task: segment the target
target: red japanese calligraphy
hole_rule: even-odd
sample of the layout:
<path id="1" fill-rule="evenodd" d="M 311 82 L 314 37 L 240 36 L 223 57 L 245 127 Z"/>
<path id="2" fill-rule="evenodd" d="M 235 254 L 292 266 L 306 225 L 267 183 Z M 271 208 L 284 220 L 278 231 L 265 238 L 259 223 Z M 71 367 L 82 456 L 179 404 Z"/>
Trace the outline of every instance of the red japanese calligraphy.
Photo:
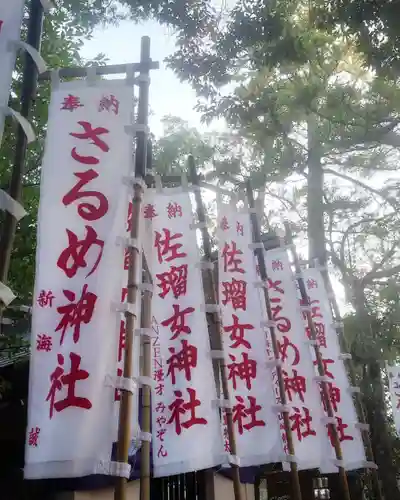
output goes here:
<path id="1" fill-rule="evenodd" d="M 314 322 L 314 329 L 318 346 L 326 348 L 327 347 L 325 329 L 325 325 L 324 323 L 320 323 Z M 306 333 L 309 339 L 312 339 L 312 332 L 311 328 L 307 326 L 306 329 Z"/>
<path id="2" fill-rule="evenodd" d="M 220 223 L 220 228 L 222 231 L 226 231 L 229 230 L 230 226 L 229 226 L 227 217 L 225 216 L 223 216 Z"/>
<path id="3" fill-rule="evenodd" d="M 124 270 L 128 270 L 129 269 L 130 259 L 130 253 L 129 249 L 125 249 L 124 256 Z"/>
<path id="4" fill-rule="evenodd" d="M 252 347 L 249 341 L 245 339 L 245 330 L 253 330 L 254 326 L 250 324 L 241 324 L 240 325 L 238 315 L 232 314 L 233 324 L 228 326 L 225 326 L 224 329 L 225 332 L 230 333 L 230 339 L 234 342 L 230 346 L 230 348 L 234 349 L 240 346 L 243 346 L 249 349 Z"/>
<path id="5" fill-rule="evenodd" d="M 334 360 L 321 358 L 322 363 L 324 372 L 324 375 L 332 379 L 334 379 L 334 375 L 329 370 L 327 365 L 334 364 Z M 316 366 L 318 366 L 318 362 L 316 359 L 314 362 L 315 367 Z"/>
<path id="6" fill-rule="evenodd" d="M 249 405 L 247 408 L 244 401 L 244 398 L 240 396 L 235 396 L 237 403 L 233 406 L 232 413 L 232 419 L 234 424 L 236 423 L 238 428 L 238 432 L 242 435 L 245 430 L 249 431 L 255 427 L 263 427 L 266 425 L 265 421 L 260 419 L 258 421 L 256 414 L 263 408 L 259 405 L 257 405 L 256 398 L 252 396 L 248 396 Z"/>
<path id="7" fill-rule="evenodd" d="M 223 266 L 224 272 L 237 272 L 243 274 L 246 272 L 240 265 L 244 262 L 238 257 L 244 253 L 236 247 L 236 242 L 232 241 L 230 246 L 229 243 L 225 243 L 224 247 L 221 254 L 223 261 Z"/>
<path id="8" fill-rule="evenodd" d="M 71 352 L 70 355 L 71 369 L 70 373 L 65 373 L 64 368 L 64 357 L 61 353 L 57 355 L 58 365 L 50 377 L 51 386 L 46 401 L 50 402 L 49 415 L 50 420 L 53 416 L 54 410 L 60 412 L 69 407 L 74 407 L 88 410 L 92 407 L 92 403 L 87 398 L 75 396 L 75 390 L 77 382 L 88 379 L 90 373 L 80 368 L 81 356 Z M 56 400 L 56 394 L 64 388 L 62 387 L 67 387 L 67 398 L 57 401 Z"/>
<path id="9" fill-rule="evenodd" d="M 164 261 L 169 262 L 175 259 L 187 257 L 187 254 L 183 252 L 179 253 L 179 250 L 184 246 L 180 243 L 171 244 L 171 242 L 182 237 L 182 233 L 176 233 L 172 235 L 170 229 L 163 228 L 162 230 L 164 233 L 164 239 L 160 232 L 156 231 L 156 234 L 154 246 L 157 250 L 159 264 Z"/>
<path id="10" fill-rule="evenodd" d="M 299 350 L 295 344 L 291 343 L 288 337 L 283 335 L 282 340 L 278 340 L 278 346 L 280 354 L 281 361 L 285 363 L 288 359 L 288 352 L 289 348 L 292 351 L 293 355 L 292 357 L 293 359 L 290 364 L 293 366 L 299 365 L 298 364 L 300 360 L 300 355 Z"/>
<path id="11" fill-rule="evenodd" d="M 226 426 L 226 415 L 224 415 L 224 420 L 225 426 L 223 432 L 224 442 L 224 446 L 225 452 L 230 453 L 231 450 L 230 445 L 229 434 L 228 430 Z"/>
<path id="12" fill-rule="evenodd" d="M 244 228 L 243 224 L 242 224 L 238 222 L 236 222 L 236 231 L 238 235 L 243 236 L 244 234 Z"/>
<path id="13" fill-rule="evenodd" d="M 160 440 L 162 442 L 164 442 L 164 436 L 166 433 L 167 432 L 166 429 L 158 429 L 156 432 L 156 438 Z"/>
<path id="14" fill-rule="evenodd" d="M 163 458 L 167 457 L 168 456 L 168 452 L 167 451 L 164 447 L 164 445 L 161 445 L 157 453 L 158 458 L 162 457 Z"/>
<path id="15" fill-rule="evenodd" d="M 291 323 L 290 319 L 285 316 L 279 314 L 283 309 L 279 303 L 281 299 L 278 297 L 270 297 L 271 306 L 272 320 L 276 322 L 276 326 L 278 330 L 282 333 L 286 333 L 290 331 L 291 327 Z"/>
<path id="16" fill-rule="evenodd" d="M 331 403 L 331 406 L 334 412 L 338 412 L 338 403 L 340 403 L 341 399 L 341 390 L 331 382 L 330 382 L 326 384 L 329 399 Z M 328 410 L 328 406 L 324 396 L 323 388 L 321 386 L 320 390 L 321 394 L 321 398 L 323 402 L 324 409 L 327 413 Z"/>
<path id="17" fill-rule="evenodd" d="M 69 94 L 68 96 L 64 98 L 62 105 L 61 110 L 67 110 L 71 112 L 72 112 L 80 107 L 83 107 L 83 103 L 82 105 L 78 96 L 76 96 Z"/>
<path id="18" fill-rule="evenodd" d="M 93 221 L 100 219 L 108 212 L 109 204 L 105 195 L 96 191 L 80 191 L 84 186 L 94 179 L 98 177 L 98 173 L 91 169 L 84 172 L 75 172 L 74 174 L 79 180 L 75 186 L 63 197 L 62 201 L 65 206 L 68 206 L 75 201 L 85 198 L 95 198 L 98 202 L 98 206 L 95 205 L 88 202 L 85 202 L 78 204 L 78 213 L 84 220 Z"/>
<path id="19" fill-rule="evenodd" d="M 316 280 L 311 278 L 307 280 L 307 289 L 309 289 L 318 288 L 318 284 Z"/>
<path id="20" fill-rule="evenodd" d="M 164 388 L 165 388 L 164 384 L 159 383 L 155 388 L 155 394 L 159 396 L 163 396 L 164 392 Z"/>
<path id="21" fill-rule="evenodd" d="M 233 389 L 236 390 L 237 388 L 237 379 L 244 381 L 247 389 L 251 391 L 252 384 L 252 380 L 256 378 L 257 374 L 257 361 L 250 359 L 247 353 L 242 353 L 242 362 L 236 362 L 236 357 L 231 354 L 229 356 L 232 362 L 233 363 L 228 364 L 227 367 L 229 372 L 228 376 L 228 380 L 232 380 Z"/>
<path id="22" fill-rule="evenodd" d="M 272 279 L 268 278 L 267 281 L 268 285 L 268 289 L 274 292 L 281 293 L 279 294 L 284 294 L 284 290 L 280 285 L 282 284 L 282 280 L 278 280 L 274 281 Z"/>
<path id="23" fill-rule="evenodd" d="M 231 282 L 222 282 L 222 294 L 224 297 L 222 300 L 222 304 L 225 305 L 231 302 L 234 310 L 243 309 L 241 310 L 246 310 L 247 304 L 247 285 L 246 281 L 241 280 L 237 280 L 233 278 Z"/>
<path id="24" fill-rule="evenodd" d="M 321 312 L 321 306 L 319 305 L 312 305 L 314 304 L 318 304 L 321 302 L 320 301 L 316 299 L 311 301 L 309 297 L 300 301 L 300 305 L 303 306 L 310 307 L 311 313 L 311 317 L 312 319 L 317 318 L 323 318 L 323 316 Z M 307 312 L 303 310 L 303 318 L 307 320 Z"/>
<path id="25" fill-rule="evenodd" d="M 93 246 L 98 246 L 97 258 L 88 274 L 85 276 L 87 277 L 94 273 L 98 266 L 102 256 L 104 247 L 104 241 L 99 239 L 94 228 L 90 226 L 85 226 L 86 232 L 85 238 L 81 240 L 78 239 L 77 235 L 68 229 L 66 230 L 68 237 L 68 247 L 61 253 L 57 262 L 57 266 L 64 271 L 67 277 L 71 278 L 75 276 L 79 268 L 87 268 L 86 256 Z"/>
<path id="26" fill-rule="evenodd" d="M 73 327 L 73 339 L 74 343 L 77 343 L 80 337 L 80 332 L 81 324 L 88 324 L 91 320 L 94 312 L 97 299 L 97 295 L 87 291 L 89 285 L 85 284 L 82 290 L 81 296 L 77 302 L 75 303 L 76 294 L 69 290 L 63 290 L 64 295 L 70 302 L 70 303 L 57 308 L 57 312 L 63 315 L 63 316 L 55 331 L 61 331 L 60 345 L 62 345 L 66 331 L 69 327 Z"/>
<path id="27" fill-rule="evenodd" d="M 304 395 L 306 391 L 306 380 L 304 376 L 298 375 L 297 369 L 293 369 L 293 375 L 291 378 L 286 371 L 283 371 L 285 392 L 287 393 L 289 401 L 292 401 L 293 394 L 297 394 L 300 400 L 304 403 Z"/>
<path id="28" fill-rule="evenodd" d="M 118 349 L 118 362 L 122 362 L 123 353 L 125 349 L 126 343 L 126 328 L 125 321 L 121 319 L 120 324 L 119 340 Z"/>
<path id="29" fill-rule="evenodd" d="M 116 401 L 116 402 L 121 400 L 121 390 L 116 388 L 114 392 L 114 401 Z M 123 371 L 121 368 L 117 368 L 117 377 L 122 377 L 123 375 Z"/>
<path id="30" fill-rule="evenodd" d="M 133 207 L 133 203 L 131 202 L 130 201 L 128 206 L 127 221 L 127 227 L 126 231 L 129 233 L 131 233 L 132 229 L 132 223 Z"/>
<path id="31" fill-rule="evenodd" d="M 309 436 L 316 436 L 316 431 L 311 428 L 312 417 L 310 416 L 310 412 L 308 408 L 302 407 L 303 413 L 300 408 L 294 407 L 294 412 L 289 418 L 293 423 L 291 427 L 291 430 L 296 432 L 298 441 L 301 442 L 305 438 Z"/>
<path id="32" fill-rule="evenodd" d="M 157 417 L 156 420 L 157 425 L 159 425 L 161 427 L 168 422 L 165 416 L 161 415 Z M 164 404 L 164 412 L 166 408 Z"/>
<path id="33" fill-rule="evenodd" d="M 45 334 L 40 334 L 37 336 L 36 343 L 36 349 L 37 351 L 41 351 L 50 352 L 52 349 L 53 344 L 52 343 L 52 337 Z"/>
<path id="34" fill-rule="evenodd" d="M 185 316 L 194 312 L 196 310 L 192 307 L 188 307 L 184 310 L 180 310 L 179 304 L 174 304 L 173 307 L 174 311 L 174 315 L 160 323 L 164 326 L 170 326 L 170 330 L 173 335 L 170 340 L 176 339 L 179 335 L 183 333 L 187 334 L 191 333 L 191 329 L 185 322 Z"/>
<path id="35" fill-rule="evenodd" d="M 37 302 L 40 308 L 50 307 L 51 308 L 53 304 L 53 300 L 55 297 L 52 292 L 51 290 L 47 291 L 43 290 L 41 290 L 38 297 Z"/>
<path id="36" fill-rule="evenodd" d="M 145 219 L 149 219 L 151 220 L 157 216 L 159 216 L 158 215 L 153 204 L 146 204 L 143 211 L 144 217 Z"/>
<path id="37" fill-rule="evenodd" d="M 108 112 L 112 111 L 115 115 L 118 115 L 119 111 L 119 106 L 120 104 L 118 99 L 113 95 L 108 95 L 110 96 L 103 96 L 100 101 L 98 111 L 100 112 L 104 111 L 104 110 Z"/>
<path id="38" fill-rule="evenodd" d="M 164 372 L 162 368 L 155 370 L 155 371 L 153 375 L 154 380 L 157 382 L 163 382 L 165 380 L 164 377 Z"/>
<path id="39" fill-rule="evenodd" d="M 166 409 L 166 407 L 164 403 L 160 402 L 159 401 L 155 409 L 155 411 L 158 413 L 164 413 Z M 164 416 L 163 418 L 165 418 Z"/>
<path id="40" fill-rule="evenodd" d="M 39 427 L 32 427 L 30 431 L 29 432 L 28 441 L 28 445 L 31 447 L 37 447 L 39 443 L 39 437 L 41 430 Z M 0 26 L 1 28 L 1 24 Z"/>
<path id="41" fill-rule="evenodd" d="M 155 275 L 159 281 L 156 286 L 161 289 L 160 297 L 163 298 L 171 291 L 176 300 L 178 297 L 186 295 L 187 290 L 188 268 L 188 264 L 184 264 L 176 267 L 175 266 L 171 266 L 169 271 Z"/>
<path id="42" fill-rule="evenodd" d="M 101 135 L 108 134 L 109 130 L 102 127 L 98 127 L 93 129 L 91 123 L 84 121 L 78 121 L 78 123 L 85 131 L 81 133 L 69 133 L 72 137 L 84 140 L 89 140 L 91 144 L 95 145 L 104 152 L 109 152 L 109 147 L 103 140 L 98 137 Z M 98 164 L 100 160 L 92 156 L 83 156 L 78 154 L 75 146 L 71 152 L 72 158 L 78 162 L 88 165 L 93 165 Z"/>
<path id="43" fill-rule="evenodd" d="M 231 449 L 229 442 L 229 434 L 228 429 L 226 426 L 226 415 L 224 415 L 224 425 L 225 423 L 224 430 L 224 447 L 226 452 L 229 453 L 230 453 Z"/>
<path id="44" fill-rule="evenodd" d="M 175 347 L 169 347 L 169 351 L 172 355 L 170 357 L 166 362 L 169 367 L 167 372 L 167 376 L 171 376 L 171 381 L 174 386 L 176 383 L 176 371 L 183 372 L 187 381 L 191 381 L 191 369 L 198 367 L 197 366 L 197 347 L 189 344 L 187 340 L 181 340 L 182 349 L 177 353 Z"/>
<path id="45" fill-rule="evenodd" d="M 354 437 L 350 435 L 345 435 L 345 431 L 348 427 L 348 425 L 343 423 L 343 421 L 341 417 L 336 417 L 337 423 L 336 427 L 340 443 L 341 442 L 346 441 L 350 441 L 354 440 Z M 330 438 L 332 446 L 335 446 L 335 440 L 331 425 L 329 425 L 328 428 L 328 434 Z"/>
<path id="46" fill-rule="evenodd" d="M 169 219 L 180 217 L 182 217 L 183 213 L 182 212 L 182 206 L 175 202 L 170 202 L 167 207 L 167 214 Z"/>
<path id="47" fill-rule="evenodd" d="M 281 261 L 282 260 L 277 259 L 272 261 L 272 271 L 283 270 L 283 265 Z"/>
<path id="48" fill-rule="evenodd" d="M 201 401 L 196 398 L 196 393 L 195 389 L 187 388 L 187 391 L 189 395 L 189 401 L 185 402 L 182 396 L 182 392 L 178 390 L 174 391 L 175 399 L 168 407 L 171 413 L 170 418 L 167 423 L 169 424 L 174 423 L 176 435 L 180 435 L 182 432 L 182 428 L 187 429 L 191 428 L 194 425 L 207 425 L 208 421 L 204 418 L 200 418 L 196 416 L 196 409 L 201 405 Z M 189 419 L 183 422 L 180 420 L 185 416 L 188 411 L 190 414 Z"/>

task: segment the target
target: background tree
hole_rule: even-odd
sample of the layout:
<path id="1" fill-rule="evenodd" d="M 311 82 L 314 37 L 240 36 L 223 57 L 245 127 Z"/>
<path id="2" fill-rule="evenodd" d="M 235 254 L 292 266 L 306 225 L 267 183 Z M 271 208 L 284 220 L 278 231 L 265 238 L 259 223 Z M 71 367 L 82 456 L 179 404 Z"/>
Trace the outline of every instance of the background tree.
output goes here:
<path id="1" fill-rule="evenodd" d="M 399 75 L 400 65 L 400 31 L 397 20 L 400 15 L 400 5 L 397 1 L 383 0 L 372 1 L 368 0 L 330 0 L 316 3 L 315 18 L 321 28 L 344 34 L 356 42 L 358 49 L 366 56 L 366 63 L 372 66 L 381 73 Z"/>
<path id="2" fill-rule="evenodd" d="M 399 143 L 397 128 L 399 121 L 399 98 L 395 81 L 379 77 L 365 69 L 365 62 L 343 36 L 320 29 L 316 22 L 316 10 L 306 2 L 277 0 L 273 2 L 237 2 L 217 39 L 197 40 L 196 44 L 182 45 L 169 62 L 183 77 L 192 83 L 202 100 L 199 106 L 207 119 L 217 116 L 225 116 L 229 124 L 250 140 L 263 159 L 261 169 L 263 173 L 256 181 L 258 189 L 268 189 L 273 181 L 292 180 L 295 186 L 283 188 L 285 198 L 302 229 L 308 232 L 309 256 L 323 263 L 327 260 L 326 235 L 332 238 L 329 255 L 343 280 L 360 326 L 364 345 L 373 345 L 374 349 L 357 358 L 361 371 L 365 370 L 364 384 L 365 398 L 372 424 L 382 433 L 373 435 L 375 449 L 387 496 L 399 498 L 395 469 L 391 461 L 391 441 L 388 433 L 382 434 L 388 428 L 382 389 L 380 360 L 388 350 L 397 355 L 399 333 L 395 323 L 381 322 L 389 310 L 382 296 L 388 289 L 386 278 L 397 277 L 399 233 L 393 229 L 398 226 L 397 205 L 393 202 L 399 187 L 396 180 L 389 180 L 386 171 L 396 168 Z M 339 248 L 347 243 L 349 233 L 357 248 L 343 254 Z M 332 190 L 332 177 L 339 180 L 339 188 Z M 370 187 L 364 181 L 375 174 Z M 353 262 L 344 262 L 350 253 Z M 360 268 L 361 262 L 367 267 L 365 273 Z"/>

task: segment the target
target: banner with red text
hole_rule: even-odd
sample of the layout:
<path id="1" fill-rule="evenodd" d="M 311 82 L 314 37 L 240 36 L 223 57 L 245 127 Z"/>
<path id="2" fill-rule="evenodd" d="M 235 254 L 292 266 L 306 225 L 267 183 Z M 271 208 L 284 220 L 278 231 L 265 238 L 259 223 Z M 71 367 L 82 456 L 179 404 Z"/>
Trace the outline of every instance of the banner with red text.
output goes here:
<path id="1" fill-rule="evenodd" d="M 215 406 L 216 394 L 212 365 L 209 337 L 204 307 L 204 297 L 199 253 L 189 194 L 178 189 L 166 189 L 155 195 L 153 203 L 145 205 L 147 217 L 151 214 L 153 251 L 152 265 L 154 288 L 152 305 L 154 338 L 153 343 L 153 379 L 156 384 L 152 395 L 152 420 L 154 476 L 165 476 L 212 467 L 222 463 L 224 455 L 218 408 Z"/>
<path id="2" fill-rule="evenodd" d="M 19 47 L 12 45 L 12 42 L 16 42 L 20 40 L 20 33 L 23 16 L 24 0 L 0 0 L 0 65 L 1 69 L 0 74 L 0 144 L 4 126 L 5 109 L 8 105 L 11 84 L 12 82 L 12 74 L 14 70 L 16 53 Z"/>
<path id="3" fill-rule="evenodd" d="M 400 435 L 400 366 L 391 366 L 387 365 L 386 367 L 389 384 L 389 388 L 391 397 L 393 417 L 394 422 L 397 433 Z"/>
<path id="4" fill-rule="evenodd" d="M 278 416 L 274 408 L 273 383 L 270 369 L 267 365 L 267 341 L 265 329 L 261 323 L 267 319 L 263 314 L 257 286 L 257 276 L 254 261 L 254 252 L 249 246 L 252 241 L 250 219 L 248 213 L 240 213 L 230 205 L 219 203 L 217 220 L 219 292 L 219 301 L 222 316 L 224 349 L 238 457 L 241 466 L 249 466 L 281 461 L 284 455 L 280 434 Z M 226 436 L 225 446 L 229 452 L 229 443 Z"/>
<path id="5" fill-rule="evenodd" d="M 305 285 L 310 302 L 311 312 L 317 335 L 317 340 L 323 360 L 325 374 L 331 381 L 328 385 L 331 402 L 337 422 L 337 428 L 341 444 L 345 469 L 350 470 L 362 467 L 366 459 L 362 437 L 359 428 L 357 428 L 358 420 L 346 371 L 341 355 L 339 341 L 335 327 L 328 297 L 321 272 L 316 269 L 308 269 L 303 272 Z M 338 468 L 334 465 L 335 455 L 332 438 L 327 430 L 329 438 L 325 459 L 319 469 L 324 473 L 336 472 Z M 306 319 L 304 323 L 307 335 L 312 334 L 308 330 Z M 312 347 L 312 353 L 315 365 L 315 353 Z"/>
<path id="6" fill-rule="evenodd" d="M 276 324 L 275 331 L 279 348 L 280 358 L 283 364 L 282 370 L 287 403 L 290 408 L 289 417 L 297 462 L 299 470 L 319 467 L 326 449 L 327 441 L 326 431 L 322 421 L 324 415 L 320 401 L 319 388 L 315 378 L 315 371 L 307 337 L 304 330 L 302 313 L 298 299 L 295 280 L 290 264 L 286 248 L 265 251 L 265 257 L 268 279 L 268 289 L 270 298 L 272 317 Z M 282 437 L 284 444 L 285 452 L 289 453 L 287 446 L 282 414 L 280 414 Z M 280 403 L 279 388 L 276 372 L 274 369 L 273 376 L 277 401 Z"/>
<path id="7" fill-rule="evenodd" d="M 133 91 L 126 81 L 103 80 L 90 87 L 85 81 L 61 83 L 52 93 L 41 183 L 35 287 L 33 308 L 25 478 L 74 477 L 103 472 L 109 460 L 113 435 L 116 363 L 120 321 L 121 285 L 123 277 L 124 244 L 128 189 L 124 182 L 132 166 L 132 136 L 127 133 L 133 114 Z"/>

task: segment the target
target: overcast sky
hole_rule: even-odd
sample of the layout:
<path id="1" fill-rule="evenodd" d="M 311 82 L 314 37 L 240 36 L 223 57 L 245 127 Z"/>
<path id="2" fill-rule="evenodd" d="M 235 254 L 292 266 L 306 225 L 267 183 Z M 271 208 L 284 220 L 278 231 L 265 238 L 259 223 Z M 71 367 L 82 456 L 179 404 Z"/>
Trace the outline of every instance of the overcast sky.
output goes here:
<path id="1" fill-rule="evenodd" d="M 151 38 L 151 58 L 160 62 L 160 69 L 151 72 L 150 100 L 150 107 L 153 114 L 150 124 L 153 132 L 157 135 L 161 134 L 160 118 L 169 114 L 178 116 L 188 121 L 190 125 L 205 129 L 200 123 L 200 114 L 193 111 L 196 104 L 196 94 L 188 84 L 181 83 L 171 70 L 167 68 L 163 62 L 165 58 L 174 52 L 174 38 L 166 28 L 162 27 L 155 22 L 147 22 L 140 24 L 136 24 L 130 21 L 126 21 L 117 26 L 110 26 L 103 28 L 97 28 L 92 39 L 86 43 L 81 52 L 82 56 L 86 59 L 94 58 L 97 54 L 104 53 L 109 60 L 108 64 L 131 63 L 140 61 L 140 43 L 141 37 L 146 35 Z"/>

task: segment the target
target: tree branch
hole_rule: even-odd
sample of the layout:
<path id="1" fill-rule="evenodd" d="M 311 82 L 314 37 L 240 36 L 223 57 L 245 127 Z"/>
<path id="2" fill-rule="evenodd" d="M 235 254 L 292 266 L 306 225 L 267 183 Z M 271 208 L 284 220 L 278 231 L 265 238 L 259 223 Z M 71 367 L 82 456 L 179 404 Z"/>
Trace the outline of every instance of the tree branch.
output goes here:
<path id="1" fill-rule="evenodd" d="M 324 173 L 326 173 L 343 179 L 353 183 L 372 193 L 379 196 L 394 208 L 397 208 L 398 206 L 395 199 L 391 197 L 387 197 L 386 195 L 382 194 L 382 192 L 366 184 L 359 180 L 345 174 L 341 173 L 329 168 L 324 168 Z"/>
<path id="2" fill-rule="evenodd" d="M 361 281 L 364 286 L 370 284 L 377 279 L 379 279 L 389 277 L 394 275 L 400 272 L 400 264 L 385 270 L 375 272 L 372 276 L 369 272 Z"/>

